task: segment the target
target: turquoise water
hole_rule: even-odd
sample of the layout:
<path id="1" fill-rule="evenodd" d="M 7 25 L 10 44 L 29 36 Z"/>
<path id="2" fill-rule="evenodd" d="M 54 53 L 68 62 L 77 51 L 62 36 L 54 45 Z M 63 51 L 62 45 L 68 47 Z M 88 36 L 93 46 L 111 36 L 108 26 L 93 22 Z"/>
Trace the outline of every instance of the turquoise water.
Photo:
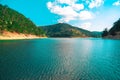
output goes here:
<path id="1" fill-rule="evenodd" d="M 20 40 L 4 41 L 0 41 L 0 80 L 120 80 L 120 40 L 115 40 L 91 38 L 82 39 L 78 38 L 50 38 L 46 39 L 26 40 Z"/>

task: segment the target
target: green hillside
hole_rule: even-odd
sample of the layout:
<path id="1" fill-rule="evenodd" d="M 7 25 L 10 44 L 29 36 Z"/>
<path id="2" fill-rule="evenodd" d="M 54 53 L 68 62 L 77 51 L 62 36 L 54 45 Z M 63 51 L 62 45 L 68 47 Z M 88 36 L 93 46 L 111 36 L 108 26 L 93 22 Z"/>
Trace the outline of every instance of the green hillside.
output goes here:
<path id="1" fill-rule="evenodd" d="M 112 28 L 109 30 L 109 34 L 114 35 L 112 36 L 117 35 L 118 32 L 120 32 L 120 19 L 118 19 L 114 24 Z"/>
<path id="2" fill-rule="evenodd" d="M 40 28 L 36 27 L 36 26 L 31 20 L 27 18 L 23 15 L 16 11 L 12 9 L 7 6 L 4 6 L 0 4 L 0 32 L 1 34 L 3 30 L 6 30 L 11 32 L 15 32 L 28 34 L 41 35 L 39 36 L 44 35 L 44 31 Z"/>
<path id="3" fill-rule="evenodd" d="M 118 19 L 113 25 L 113 26 L 109 31 L 106 29 L 104 30 L 102 36 L 106 38 L 107 38 L 120 39 L 120 19 Z"/>
<path id="4" fill-rule="evenodd" d="M 91 33 L 92 38 L 93 37 L 99 38 L 102 37 L 102 32 L 94 31 Z"/>
<path id="5" fill-rule="evenodd" d="M 86 30 L 76 27 L 70 25 L 65 23 L 58 23 L 58 24 L 46 26 L 42 27 L 42 28 L 46 33 L 48 37 L 93 37 L 93 36 L 95 37 L 98 36 L 93 33 L 87 30 Z"/>

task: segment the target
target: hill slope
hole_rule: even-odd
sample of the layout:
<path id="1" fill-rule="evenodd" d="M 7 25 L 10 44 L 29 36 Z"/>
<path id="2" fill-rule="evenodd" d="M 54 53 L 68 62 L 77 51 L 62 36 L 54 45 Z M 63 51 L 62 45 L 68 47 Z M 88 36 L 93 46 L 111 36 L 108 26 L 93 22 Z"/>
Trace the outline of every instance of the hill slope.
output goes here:
<path id="1" fill-rule="evenodd" d="M 58 23 L 58 24 L 46 26 L 42 27 L 42 28 L 46 33 L 48 37 L 92 37 L 92 35 L 96 36 L 91 32 L 77 27 L 75 27 L 65 23 Z"/>
<path id="2" fill-rule="evenodd" d="M 35 35 L 42 36 L 44 35 L 44 31 L 40 28 L 36 27 L 36 26 L 31 20 L 27 18 L 23 15 L 14 10 L 9 8 L 6 6 L 4 6 L 0 4 L 0 34 L 4 33 L 3 32 L 3 31 L 7 31 L 20 33 L 29 34 Z"/>
<path id="3" fill-rule="evenodd" d="M 116 21 L 113 26 L 109 31 L 109 34 L 114 36 L 118 34 L 120 31 L 120 19 Z"/>
<path id="4" fill-rule="evenodd" d="M 107 30 L 103 31 L 103 35 L 102 33 L 103 37 L 107 38 L 120 39 L 120 19 L 118 19 L 113 25 L 113 26 L 108 32 Z"/>

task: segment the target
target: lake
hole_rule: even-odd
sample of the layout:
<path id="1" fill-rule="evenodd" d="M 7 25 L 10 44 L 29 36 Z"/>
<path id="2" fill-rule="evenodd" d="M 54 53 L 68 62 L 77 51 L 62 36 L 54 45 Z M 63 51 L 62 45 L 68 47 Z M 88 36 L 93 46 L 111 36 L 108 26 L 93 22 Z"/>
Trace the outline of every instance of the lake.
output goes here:
<path id="1" fill-rule="evenodd" d="M 120 40 L 101 39 L 99 38 L 47 38 L 45 39 L 23 40 L 12 40 L 0 41 L 0 80 L 120 80 Z"/>

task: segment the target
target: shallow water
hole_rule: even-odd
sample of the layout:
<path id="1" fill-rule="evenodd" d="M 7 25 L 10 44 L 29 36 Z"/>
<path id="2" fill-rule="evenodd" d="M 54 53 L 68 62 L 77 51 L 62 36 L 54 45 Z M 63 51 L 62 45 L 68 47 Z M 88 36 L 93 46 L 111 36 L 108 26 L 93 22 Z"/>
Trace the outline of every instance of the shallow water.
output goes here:
<path id="1" fill-rule="evenodd" d="M 25 40 L 16 40 L 0 41 L 0 80 L 120 80 L 120 40 L 101 39 L 99 38 L 51 38 L 47 38 L 49 39 L 45 39 Z"/>

